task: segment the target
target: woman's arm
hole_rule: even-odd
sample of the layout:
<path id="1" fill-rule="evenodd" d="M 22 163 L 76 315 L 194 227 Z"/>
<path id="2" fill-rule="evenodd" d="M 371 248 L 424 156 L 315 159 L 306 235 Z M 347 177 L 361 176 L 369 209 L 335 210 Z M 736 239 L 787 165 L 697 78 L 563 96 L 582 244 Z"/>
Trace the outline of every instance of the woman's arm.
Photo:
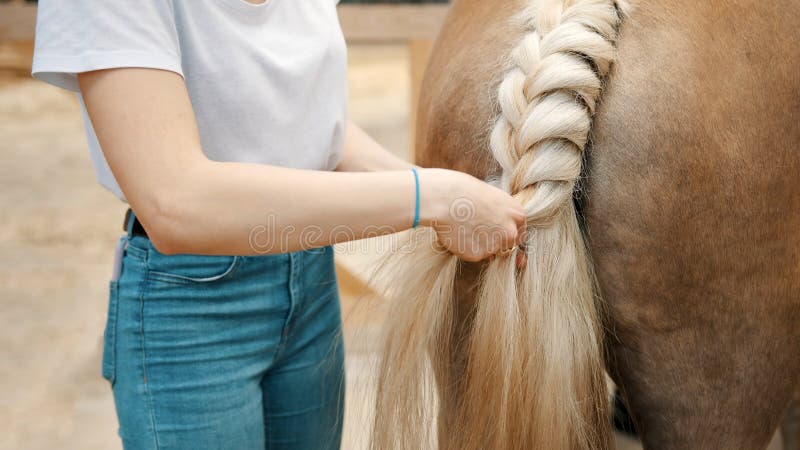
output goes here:
<path id="1" fill-rule="evenodd" d="M 348 121 L 341 161 L 336 170 L 346 172 L 383 171 L 392 170 L 410 170 L 413 165 L 396 156 L 386 149 L 373 139 L 352 121 Z"/>
<path id="2" fill-rule="evenodd" d="M 412 225 L 415 205 L 414 178 L 410 170 L 364 173 L 345 173 L 289 169 L 270 165 L 210 161 L 203 153 L 190 101 L 182 77 L 172 72 L 150 69 L 124 68 L 81 73 L 79 82 L 88 112 L 107 161 L 131 206 L 136 212 L 156 247 L 166 253 L 231 254 L 243 255 L 291 251 L 407 229 Z M 459 226 L 465 236 L 473 236 L 476 228 L 488 226 L 497 231 L 489 239 L 467 238 L 468 242 L 451 242 L 451 251 L 468 260 L 478 260 L 513 246 L 524 219 L 521 205 L 505 193 L 465 174 L 446 170 L 426 169 L 420 171 L 422 224 L 443 227 L 450 224 Z M 449 214 L 450 203 L 465 197 L 474 203 L 475 214 L 468 222 L 456 222 Z M 446 230 L 439 235 L 456 234 Z"/>

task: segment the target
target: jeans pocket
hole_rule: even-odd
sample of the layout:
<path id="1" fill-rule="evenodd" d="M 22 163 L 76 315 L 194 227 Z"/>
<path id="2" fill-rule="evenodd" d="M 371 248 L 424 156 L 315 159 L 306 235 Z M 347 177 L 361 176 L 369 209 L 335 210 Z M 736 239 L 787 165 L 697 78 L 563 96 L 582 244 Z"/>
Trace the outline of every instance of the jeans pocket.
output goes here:
<path id="1" fill-rule="evenodd" d="M 241 260 L 238 256 L 181 254 L 167 255 L 160 253 L 152 244 L 148 251 L 147 266 L 147 275 L 149 279 L 162 281 L 167 283 L 188 284 L 209 283 L 222 280 L 232 276 Z"/>
<path id="2" fill-rule="evenodd" d="M 102 367 L 102 376 L 113 385 L 115 380 L 116 352 L 117 319 L 118 311 L 118 293 L 119 287 L 117 281 L 111 281 L 109 287 L 109 299 L 106 326 L 104 331 L 103 344 Z"/>

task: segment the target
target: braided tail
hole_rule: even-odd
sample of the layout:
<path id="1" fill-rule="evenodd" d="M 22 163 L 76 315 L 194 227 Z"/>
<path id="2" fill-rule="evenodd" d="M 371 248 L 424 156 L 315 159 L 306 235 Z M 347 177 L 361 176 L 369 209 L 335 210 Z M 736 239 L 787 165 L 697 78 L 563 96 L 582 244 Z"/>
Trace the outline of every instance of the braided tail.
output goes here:
<path id="1" fill-rule="evenodd" d="M 458 400 L 442 399 L 440 407 L 454 409 L 438 415 L 447 418 L 447 427 L 439 427 L 438 443 L 447 449 L 546 450 L 607 449 L 611 447 L 607 394 L 604 375 L 600 305 L 596 302 L 594 278 L 572 200 L 581 170 L 581 162 L 604 79 L 613 63 L 621 5 L 609 0 L 534 0 L 524 12 L 528 30 L 510 56 L 510 67 L 499 86 L 497 97 L 500 112 L 490 136 L 491 151 L 502 170 L 500 181 L 504 189 L 521 200 L 527 216 L 527 265 L 522 271 L 515 268 L 515 254 L 494 258 L 483 272 L 472 328 L 468 332 L 467 358 L 457 388 L 438 385 L 438 392 L 458 392 Z M 394 337 L 387 345 L 387 356 L 379 380 L 375 448 L 431 448 L 432 437 L 419 422 L 431 419 L 419 409 L 431 395 L 421 370 L 449 371 L 447 351 L 454 345 L 442 330 L 450 327 L 454 265 L 440 258 L 430 272 L 419 267 L 405 283 L 409 291 L 400 300 L 406 310 L 440 309 L 438 317 L 398 313 L 391 318 Z M 412 336 L 407 333 L 411 330 L 428 330 Z M 439 306 L 423 305 L 431 301 L 443 302 Z M 417 390 L 421 395 L 406 395 Z"/>
<path id="2" fill-rule="evenodd" d="M 615 55 L 614 43 L 619 17 L 615 4 L 606 0 L 543 0 L 532 4 L 532 27 L 512 53 L 513 66 L 500 84 L 497 99 L 501 112 L 491 135 L 491 149 L 502 170 L 502 186 L 521 200 L 525 208 L 529 235 L 527 240 L 528 266 L 515 278 L 515 269 L 510 258 L 493 260 L 486 270 L 471 340 L 465 400 L 460 426 L 477 431 L 460 448 L 483 448 L 602 449 L 610 446 L 599 311 L 594 292 L 594 279 L 571 198 L 581 171 L 581 155 L 586 143 L 604 78 Z M 478 414 L 490 405 L 495 417 Z"/>

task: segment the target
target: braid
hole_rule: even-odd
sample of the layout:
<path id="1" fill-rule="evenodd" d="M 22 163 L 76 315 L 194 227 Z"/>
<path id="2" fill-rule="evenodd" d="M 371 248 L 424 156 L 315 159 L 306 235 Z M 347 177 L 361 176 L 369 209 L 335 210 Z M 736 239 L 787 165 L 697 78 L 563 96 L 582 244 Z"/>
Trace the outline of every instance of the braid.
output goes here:
<path id="1" fill-rule="evenodd" d="M 528 264 L 522 273 L 516 273 L 512 258 L 496 258 L 485 268 L 470 343 L 464 400 L 458 415 L 458 428 L 476 430 L 452 441 L 451 448 L 558 449 L 603 449 L 611 446 L 608 418 L 599 308 L 595 303 L 594 278 L 571 198 L 581 171 L 581 162 L 604 79 L 613 63 L 619 15 L 616 5 L 609 0 L 536 0 L 527 11 L 529 29 L 510 55 L 511 67 L 498 87 L 497 100 L 500 112 L 490 136 L 491 152 L 501 167 L 501 186 L 522 201 L 526 212 Z M 482 414 L 489 407 L 491 415 Z"/>
<path id="2" fill-rule="evenodd" d="M 535 3 L 532 30 L 526 34 L 510 56 L 513 66 L 499 86 L 497 98 L 501 113 L 494 126 L 490 140 L 491 150 L 502 169 L 502 183 L 508 191 L 524 199 L 528 220 L 535 226 L 547 226 L 560 208 L 570 200 L 573 187 L 580 174 L 581 153 L 586 144 L 593 114 L 601 91 L 601 79 L 607 74 L 614 56 L 613 43 L 618 17 L 615 5 L 607 0 L 585 0 L 565 1 L 543 0 Z"/>
<path id="3" fill-rule="evenodd" d="M 527 224 L 527 267 L 517 271 L 514 253 L 494 257 L 483 269 L 472 320 L 461 329 L 455 321 L 453 282 L 458 270 L 454 256 L 433 252 L 428 245 L 409 256 L 418 263 L 399 275 L 397 299 L 390 314 L 384 355 L 380 366 L 372 448 L 430 449 L 436 440 L 442 450 L 608 449 L 612 445 L 604 367 L 600 307 L 596 302 L 594 277 L 571 198 L 581 172 L 582 157 L 605 78 L 614 60 L 618 24 L 627 5 L 609 0 L 535 0 L 522 12 L 527 29 L 509 56 L 509 67 L 497 89 L 498 116 L 490 134 L 491 152 L 501 168 L 500 185 L 524 204 Z M 438 436 L 431 431 L 430 403 L 438 409 Z M 431 231 L 421 236 L 435 242 Z"/>

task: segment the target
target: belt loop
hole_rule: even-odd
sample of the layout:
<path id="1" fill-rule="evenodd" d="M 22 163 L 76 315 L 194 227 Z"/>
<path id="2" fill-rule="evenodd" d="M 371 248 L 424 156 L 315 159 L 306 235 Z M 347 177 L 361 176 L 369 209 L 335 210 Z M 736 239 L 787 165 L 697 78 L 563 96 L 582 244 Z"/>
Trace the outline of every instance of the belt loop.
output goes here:
<path id="1" fill-rule="evenodd" d="M 127 236 L 129 240 L 133 238 L 133 229 L 136 218 L 133 210 L 129 208 L 126 215 L 126 228 Z"/>

